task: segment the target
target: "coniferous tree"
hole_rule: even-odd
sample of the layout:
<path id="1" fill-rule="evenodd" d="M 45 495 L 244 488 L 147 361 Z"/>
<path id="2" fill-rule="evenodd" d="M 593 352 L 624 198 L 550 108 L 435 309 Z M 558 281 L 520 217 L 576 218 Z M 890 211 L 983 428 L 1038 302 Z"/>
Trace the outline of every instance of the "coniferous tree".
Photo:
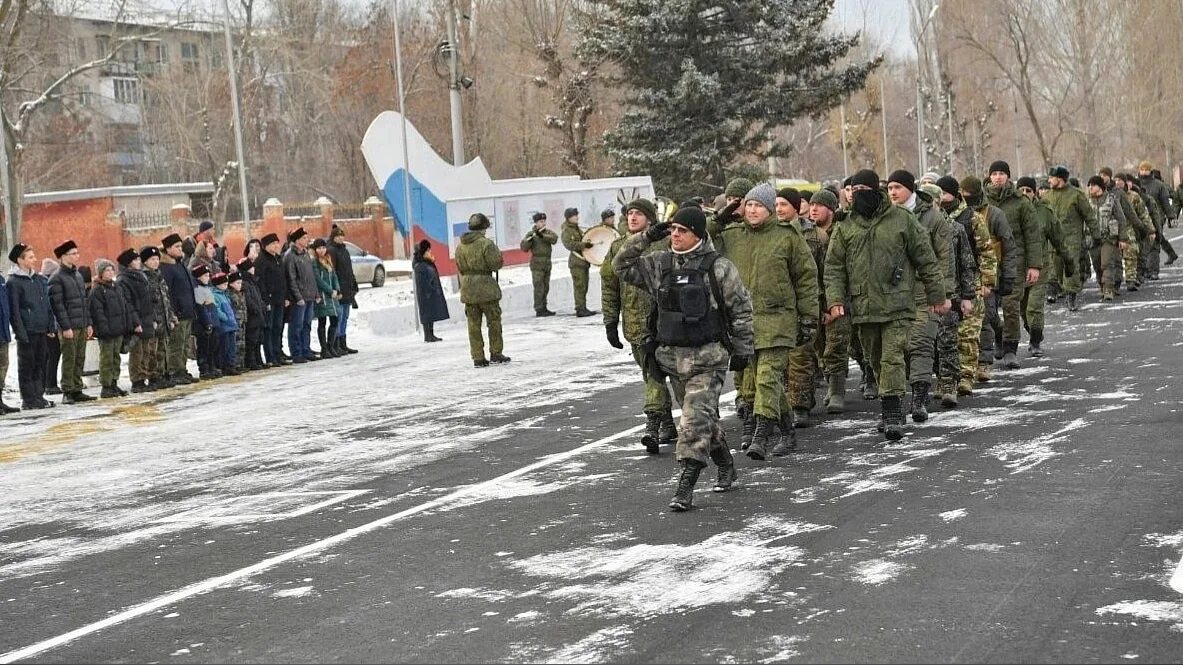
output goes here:
<path id="1" fill-rule="evenodd" d="M 720 186 L 725 171 L 737 161 L 785 155 L 790 147 L 776 142 L 771 131 L 806 116 L 819 116 L 838 105 L 845 96 L 862 88 L 868 75 L 880 61 L 838 64 L 858 41 L 858 35 L 829 35 L 824 25 L 835 0 L 604 0 L 598 7 L 594 25 L 587 26 L 578 48 L 582 57 L 604 59 L 616 66 L 608 75 L 627 88 L 626 109 L 618 126 L 605 133 L 604 145 L 619 174 L 650 174 L 660 194 L 677 199 L 700 191 L 704 182 Z"/>

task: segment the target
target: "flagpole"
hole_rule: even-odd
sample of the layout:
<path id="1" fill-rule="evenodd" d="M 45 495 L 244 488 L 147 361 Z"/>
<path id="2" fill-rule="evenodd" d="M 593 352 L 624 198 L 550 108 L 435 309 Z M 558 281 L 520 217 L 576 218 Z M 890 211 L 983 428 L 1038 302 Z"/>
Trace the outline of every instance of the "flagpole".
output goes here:
<path id="1" fill-rule="evenodd" d="M 403 165 L 404 175 L 403 179 L 405 225 L 407 230 L 404 248 L 408 257 L 413 256 L 413 250 L 410 249 L 413 244 L 413 219 L 411 195 L 407 122 L 405 94 L 402 71 L 401 44 L 399 14 L 400 4 L 399 0 L 394 0 L 394 45 L 398 94 L 401 123 Z M 416 332 L 420 330 L 418 303 L 415 290 L 414 272 L 412 268 L 411 279 L 411 290 L 412 300 L 415 304 L 415 326 Z M 394 226 L 395 241 L 397 242 L 398 228 L 397 222 Z"/>

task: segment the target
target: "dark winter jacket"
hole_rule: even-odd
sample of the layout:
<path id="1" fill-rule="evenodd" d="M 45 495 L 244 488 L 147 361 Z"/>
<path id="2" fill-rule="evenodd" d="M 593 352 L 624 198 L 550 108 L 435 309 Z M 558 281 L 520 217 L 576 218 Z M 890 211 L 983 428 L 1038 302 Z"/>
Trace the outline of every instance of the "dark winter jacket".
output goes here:
<path id="1" fill-rule="evenodd" d="M 87 309 L 86 287 L 82 276 L 76 267 L 69 267 L 62 265 L 49 281 L 49 291 L 53 310 L 59 330 L 81 330 L 92 324 Z"/>
<path id="2" fill-rule="evenodd" d="M 243 292 L 246 298 L 247 308 L 246 328 L 252 330 L 262 329 L 266 324 L 266 318 L 267 305 L 264 301 L 259 289 L 257 276 L 245 272 L 243 276 Z"/>
<path id="3" fill-rule="evenodd" d="M 171 295 L 163 274 L 159 269 L 154 271 L 145 269 L 145 274 L 149 282 L 149 293 L 153 311 L 152 318 L 161 324 L 155 329 L 155 337 L 164 337 L 177 324 L 177 319 L 172 310 Z"/>
<path id="4" fill-rule="evenodd" d="M 310 305 L 314 303 L 318 295 L 318 288 L 313 266 L 313 258 L 307 250 L 301 252 L 293 245 L 283 257 L 283 266 L 287 281 L 288 293 L 287 298 L 294 303 L 304 300 L 306 305 Z"/>
<path id="5" fill-rule="evenodd" d="M 180 320 L 193 320 L 197 318 L 197 309 L 194 297 L 194 290 L 197 286 L 197 282 L 188 268 L 178 262 L 168 255 L 162 255 L 160 268 L 168 288 L 174 315 Z"/>
<path id="6" fill-rule="evenodd" d="M 163 321 L 156 318 L 156 310 L 153 306 L 151 292 L 151 287 L 147 275 L 141 270 L 121 267 L 116 285 L 127 302 L 131 304 L 143 328 L 143 337 L 154 337 L 159 326 L 163 325 Z"/>
<path id="7" fill-rule="evenodd" d="M 124 296 L 115 283 L 96 281 L 92 288 L 87 304 L 95 335 L 100 340 L 107 340 L 122 337 L 133 333 L 135 328 L 141 324 L 134 307 Z"/>
<path id="8" fill-rule="evenodd" d="M 22 343 L 28 343 L 30 335 L 45 334 L 55 331 L 47 279 L 38 273 L 30 275 L 15 269 L 10 274 L 7 288 L 13 338 Z"/>
<path id="9" fill-rule="evenodd" d="M 450 319 L 450 314 L 435 263 L 416 253 L 412 263 L 415 282 L 414 286 L 420 320 L 424 324 Z"/>
<path id="10" fill-rule="evenodd" d="M 238 323 L 235 314 L 233 304 L 228 293 L 216 287 L 213 292 L 216 314 L 215 331 L 223 333 L 238 331 Z"/>
<path id="11" fill-rule="evenodd" d="M 0 275 L 0 344 L 9 344 L 12 340 L 10 306 L 7 286 L 4 278 Z M 1 382 L 4 377 L 0 377 Z"/>
<path id="12" fill-rule="evenodd" d="M 352 305 L 359 288 L 353 269 L 351 256 L 346 246 L 330 241 L 328 245 L 329 252 L 332 257 L 341 295 L 341 305 Z"/>
<path id="13" fill-rule="evenodd" d="M 282 309 L 288 296 L 287 280 L 281 256 L 271 254 L 263 250 L 255 264 L 257 283 L 261 296 L 265 304 L 274 309 Z"/>

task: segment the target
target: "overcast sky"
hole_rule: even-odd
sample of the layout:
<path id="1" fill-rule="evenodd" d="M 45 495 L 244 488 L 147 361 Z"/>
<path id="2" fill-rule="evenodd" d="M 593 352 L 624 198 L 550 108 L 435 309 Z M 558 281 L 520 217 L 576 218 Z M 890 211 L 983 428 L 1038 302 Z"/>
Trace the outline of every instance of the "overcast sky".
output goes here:
<path id="1" fill-rule="evenodd" d="M 875 42 L 882 45 L 888 49 L 888 54 L 899 58 L 914 57 L 915 51 L 911 38 L 909 21 L 910 7 L 908 0 L 837 0 L 831 20 L 838 26 L 850 32 L 861 30 Z"/>

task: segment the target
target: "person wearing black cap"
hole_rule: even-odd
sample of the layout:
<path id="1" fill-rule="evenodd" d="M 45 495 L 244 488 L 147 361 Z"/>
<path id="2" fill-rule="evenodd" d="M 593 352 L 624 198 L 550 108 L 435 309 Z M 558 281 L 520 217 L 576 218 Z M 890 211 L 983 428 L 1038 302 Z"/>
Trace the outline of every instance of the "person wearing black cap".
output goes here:
<path id="1" fill-rule="evenodd" d="M 491 224 L 487 216 L 482 213 L 476 213 L 470 216 L 468 224 L 469 231 L 463 234 L 455 253 L 455 261 L 460 274 L 461 300 L 465 307 L 471 355 L 475 368 L 487 367 L 492 363 L 508 363 L 511 359 L 503 354 L 504 344 L 502 329 L 501 289 L 494 274 L 502 268 L 504 259 L 497 245 L 485 235 Z M 484 338 L 481 327 L 482 319 L 487 321 L 490 352 L 489 359 L 484 358 Z"/>
<path id="2" fill-rule="evenodd" d="M 121 369 L 121 351 L 128 336 L 141 334 L 143 329 L 134 305 L 127 300 L 116 284 L 116 269 L 113 263 L 105 259 L 98 259 L 95 264 L 95 280 L 87 301 L 89 314 L 94 326 L 94 334 L 100 345 L 100 383 L 102 387 L 100 398 L 126 397 L 127 393 L 118 386 Z"/>
<path id="3" fill-rule="evenodd" d="M 136 250 L 129 248 L 118 254 L 117 261 L 119 267 L 115 285 L 122 296 L 135 312 L 140 323 L 141 330 L 137 335 L 136 343 L 129 348 L 128 371 L 132 386 L 131 392 L 136 393 L 148 392 L 151 372 L 150 360 L 155 354 L 155 344 L 157 329 L 164 323 L 156 319 L 156 311 L 152 303 L 150 282 L 142 267 L 140 256 Z"/>
<path id="4" fill-rule="evenodd" d="M 160 270 L 168 289 L 171 311 L 177 322 L 168 332 L 166 364 L 165 370 L 170 381 L 176 385 L 190 384 L 197 381 L 188 371 L 187 367 L 190 338 L 194 336 L 198 312 L 195 297 L 195 290 L 198 284 L 192 272 L 184 265 L 183 239 L 176 233 L 166 236 L 161 243 L 164 253 L 160 258 Z"/>
<path id="5" fill-rule="evenodd" d="M 1062 227 L 1056 214 L 1049 204 L 1040 197 L 1040 188 L 1034 178 L 1028 176 L 1020 177 L 1017 183 L 1020 192 L 1032 202 L 1045 239 L 1044 253 L 1045 265 L 1049 265 L 1055 256 L 1059 265 L 1071 265 L 1076 258 L 1070 254 L 1063 238 Z M 1044 354 L 1041 346 L 1044 338 L 1045 318 L 1045 297 L 1052 270 L 1041 271 L 1040 280 L 1027 290 L 1021 303 L 1023 327 L 1029 334 L 1028 356 L 1041 358 Z M 1073 265 L 1068 270 L 1075 270 Z"/>
<path id="6" fill-rule="evenodd" d="M 591 242 L 584 241 L 584 230 L 579 227 L 579 211 L 575 208 L 567 208 L 564 213 L 561 238 L 563 245 L 569 252 L 568 265 L 571 273 L 574 292 L 575 312 L 577 317 L 586 317 L 598 313 L 586 308 L 586 296 L 589 284 L 589 275 L 590 263 L 582 258 L 582 250 L 593 246 Z"/>
<path id="7" fill-rule="evenodd" d="M 1043 254 L 1044 237 L 1031 202 L 1019 194 L 1011 179 L 1010 166 L 1004 161 L 999 160 L 990 165 L 990 183 L 986 188 L 986 195 L 991 204 L 1002 210 L 1016 240 L 1020 266 L 1022 284 L 1017 284 L 1014 292 L 1003 297 L 1003 348 L 1002 365 L 1009 369 L 1016 369 L 1021 366 L 1017 353 L 1021 335 L 1021 303 L 1026 291 L 1038 282 L 1044 259 Z"/>
<path id="8" fill-rule="evenodd" d="M 293 362 L 298 364 L 321 359 L 320 356 L 312 351 L 310 345 L 311 327 L 316 304 L 319 298 L 312 257 L 307 250 L 310 240 L 304 229 L 300 227 L 288 235 L 290 246 L 283 258 L 283 263 L 288 291 L 286 298 L 290 303 L 290 314 L 288 324 L 288 347 Z"/>
<path id="9" fill-rule="evenodd" d="M 600 224 L 609 228 L 615 231 L 617 223 L 616 218 L 616 212 L 610 208 L 606 208 L 601 211 L 600 216 L 601 221 Z"/>
<path id="10" fill-rule="evenodd" d="M 986 198 L 982 181 L 975 176 L 966 176 L 960 183 L 963 196 L 968 206 L 979 216 L 984 216 L 994 242 L 995 251 L 999 261 L 999 268 L 993 290 L 985 293 L 983 297 L 985 308 L 983 325 L 979 335 L 977 366 L 974 373 L 975 381 L 990 381 L 993 361 L 1002 357 L 1002 322 L 999 314 L 1002 304 L 1002 298 L 1012 293 L 1020 279 L 1020 254 L 1018 243 L 1002 210 L 991 204 Z M 964 331 L 959 331 L 965 342 Z"/>
<path id="11" fill-rule="evenodd" d="M 914 175 L 906 170 L 897 170 L 888 176 L 888 195 L 893 203 L 912 212 L 925 230 L 941 273 L 945 297 L 951 301 L 958 296 L 954 274 L 953 239 L 954 227 L 944 213 L 935 205 L 931 195 L 918 189 Z M 936 342 L 945 313 L 939 316 L 930 310 L 924 286 L 917 282 L 914 286 L 915 314 L 910 334 L 907 355 L 907 374 L 912 389 L 911 412 L 914 422 L 925 422 L 928 417 L 929 394 L 934 385 L 934 368 L 936 356 Z"/>
<path id="12" fill-rule="evenodd" d="M 743 369 L 754 352 L 752 301 L 735 265 L 715 251 L 707 232 L 707 220 L 701 208 L 689 205 L 678 210 L 670 222 L 652 225 L 644 232 L 632 235 L 613 259 L 613 269 L 622 281 L 644 289 L 657 303 L 649 328 L 650 340 L 646 346 L 646 365 L 652 375 L 670 378 L 675 400 L 683 407 L 675 454 L 681 470 L 670 509 L 679 513 L 693 507 L 693 491 L 702 470 L 712 460 L 719 468 L 713 490 L 720 493 L 731 488 L 737 477 L 734 461 L 719 422 L 719 400 L 728 369 Z M 670 250 L 645 254 L 651 244 L 670 236 Z"/>
<path id="13" fill-rule="evenodd" d="M 211 277 L 215 316 L 214 327 L 216 340 L 213 358 L 215 365 L 223 376 L 235 376 L 241 374 L 236 368 L 236 338 L 240 326 L 235 306 L 228 292 L 229 274 L 218 272 Z"/>
<path id="14" fill-rule="evenodd" d="M 94 335 L 86 303 L 87 296 L 85 283 L 78 270 L 79 249 L 75 241 L 69 240 L 55 248 L 54 253 L 61 266 L 49 281 L 50 298 L 60 335 L 62 362 L 60 386 L 63 392 L 63 404 L 69 404 L 92 401 L 93 397 L 83 393 L 82 373 L 85 360 L 86 341 Z"/>
<path id="15" fill-rule="evenodd" d="M 537 317 L 555 316 L 555 312 L 548 309 L 548 297 L 551 278 L 553 246 L 559 241 L 558 235 L 547 227 L 547 214 L 538 210 L 532 216 L 533 226 L 520 242 L 520 249 L 530 254 L 530 266 L 533 288 L 533 305 Z"/>
<path id="16" fill-rule="evenodd" d="M 236 272 L 242 276 L 242 292 L 245 298 L 246 307 L 243 368 L 248 371 L 264 369 L 262 350 L 264 329 L 267 316 L 266 304 L 260 291 L 256 272 L 255 261 L 245 256 L 236 263 Z M 258 254 L 256 260 L 262 255 Z"/>
<path id="17" fill-rule="evenodd" d="M 825 264 L 826 296 L 831 320 L 845 315 L 847 299 L 852 303 L 852 322 L 879 383 L 882 413 L 880 424 L 888 440 L 899 440 L 903 435 L 904 416 L 902 398 L 907 388 L 905 362 L 909 331 L 915 317 L 915 284 L 918 279 L 924 286 L 926 301 L 932 312 L 944 315 L 952 306 L 946 295 L 944 278 L 926 232 L 909 212 L 893 204 L 879 188 L 878 174 L 865 168 L 852 176 L 852 204 L 850 217 L 837 226 L 831 238 Z"/>
<path id="18" fill-rule="evenodd" d="M 194 321 L 193 329 L 200 380 L 209 380 L 222 377 L 222 372 L 218 369 L 221 357 L 220 348 L 220 335 L 214 290 L 211 283 L 213 275 L 207 265 L 198 265 L 191 271 L 197 283 L 194 293 L 197 315 Z"/>
<path id="19" fill-rule="evenodd" d="M 259 288 L 266 307 L 266 316 L 264 324 L 263 343 L 265 358 L 269 366 L 274 367 L 291 364 L 293 360 L 282 353 L 283 334 L 285 319 L 285 311 L 289 304 L 287 279 L 281 256 L 282 244 L 277 234 L 269 233 L 261 239 L 263 250 L 256 264 Z"/>
<path id="20" fill-rule="evenodd" d="M 26 244 L 18 243 L 8 253 L 9 260 L 15 264 L 10 272 L 7 286 L 12 332 L 17 344 L 18 359 L 17 364 L 18 380 L 24 410 L 54 407 L 54 403 L 44 398 L 47 345 L 48 338 L 55 334 L 54 319 L 49 293 L 48 280 L 37 271 L 37 260 L 34 250 Z"/>
<path id="21" fill-rule="evenodd" d="M 334 338 L 330 335 L 329 344 L 338 355 L 355 354 L 359 351 L 348 346 L 347 331 L 351 310 L 358 308 L 357 298 L 359 287 L 352 265 L 352 259 L 345 244 L 345 230 L 333 223 L 329 238 L 329 248 L 340 289 L 339 318 Z"/>
<path id="22" fill-rule="evenodd" d="M 248 322 L 249 308 L 245 291 L 244 275 L 238 269 L 226 274 L 227 291 L 225 291 L 231 303 L 237 325 L 233 338 L 230 342 L 233 353 L 227 352 L 227 356 L 231 361 L 232 366 L 235 371 L 242 373 L 246 371 L 247 342 L 246 333 Z"/>
<path id="23" fill-rule="evenodd" d="M 792 411 L 784 386 L 791 348 L 811 343 L 818 326 L 818 269 L 807 243 L 795 227 L 778 223 L 776 216 L 776 190 L 768 183 L 759 183 L 747 193 L 743 208 L 744 222 L 726 225 L 714 238 L 719 254 L 733 263 L 752 298 L 755 351 L 751 366 L 744 370 L 741 387 L 736 391 L 747 401 L 753 404 L 752 415 L 746 426 L 752 433 L 752 442 L 746 452 L 751 459 L 764 460 L 769 455 L 784 456 L 796 449 L 796 437 Z M 775 444 L 771 441 L 778 428 L 781 436 Z"/>
<path id="24" fill-rule="evenodd" d="M 1058 165 L 1049 170 L 1049 189 L 1043 198 L 1052 208 L 1060 222 L 1066 249 L 1074 266 L 1070 269 L 1063 265 L 1059 266 L 1058 274 L 1053 274 L 1052 279 L 1062 275 L 1061 288 L 1067 296 L 1069 311 L 1077 311 L 1079 307 L 1078 300 L 1084 277 L 1080 268 L 1080 257 L 1086 256 L 1092 244 L 1092 239 L 1101 236 L 1094 210 L 1084 192 L 1070 185 L 1070 171 L 1064 166 Z"/>
<path id="25" fill-rule="evenodd" d="M 1091 253 L 1094 268 L 1097 272 L 1102 295 L 1102 301 L 1112 301 L 1115 297 L 1116 272 L 1120 264 L 1120 252 L 1124 250 L 1125 242 L 1126 220 L 1124 212 L 1118 202 L 1119 196 L 1112 191 L 1107 190 L 1105 181 L 1099 174 L 1088 179 L 1087 189 L 1101 235 L 1093 238 Z"/>
<path id="26" fill-rule="evenodd" d="M 606 335 L 610 345 L 623 350 L 624 344 L 620 338 L 620 329 L 622 321 L 625 341 L 629 342 L 634 360 L 640 368 L 645 384 L 645 398 L 643 410 L 646 417 L 646 427 L 640 439 L 649 454 L 658 454 L 660 444 L 674 444 L 677 439 L 677 429 L 672 418 L 672 402 L 664 378 L 647 370 L 645 345 L 651 340 L 648 322 L 653 303 L 649 293 L 639 286 L 622 281 L 616 273 L 613 260 L 629 237 L 644 233 L 656 223 L 656 207 L 646 199 L 636 199 L 624 208 L 627 235 L 613 242 L 601 266 L 601 300 Z M 669 250 L 669 242 L 664 239 L 649 244 L 646 255 Z"/>
<path id="27" fill-rule="evenodd" d="M 148 390 L 153 391 L 172 387 L 180 384 L 173 378 L 168 370 L 168 336 L 178 323 L 178 319 L 172 309 L 171 295 L 160 267 L 162 256 L 160 249 L 154 246 L 144 246 L 139 254 L 144 273 L 149 283 L 149 294 L 153 311 L 152 317 L 158 324 L 155 329 L 155 336 L 149 340 L 146 336 L 141 342 L 150 345 L 151 353 L 146 360 L 148 375 Z"/>

